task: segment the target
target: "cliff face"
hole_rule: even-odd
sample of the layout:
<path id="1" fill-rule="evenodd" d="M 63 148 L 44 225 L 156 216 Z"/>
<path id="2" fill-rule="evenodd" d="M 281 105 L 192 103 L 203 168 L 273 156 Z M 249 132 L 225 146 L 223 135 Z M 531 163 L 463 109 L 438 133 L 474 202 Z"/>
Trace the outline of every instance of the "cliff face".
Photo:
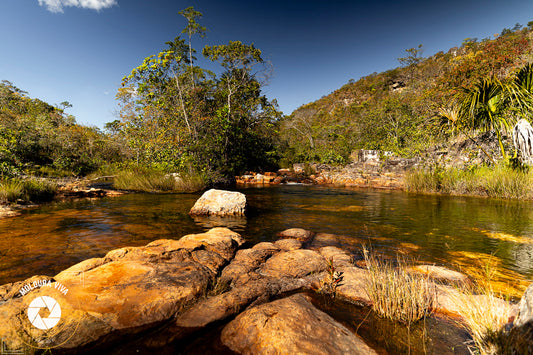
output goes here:
<path id="1" fill-rule="evenodd" d="M 455 47 L 427 58 L 420 57 L 420 51 L 413 49 L 407 50 L 407 57 L 399 60 L 404 66 L 380 73 L 374 73 L 356 81 L 352 80 L 341 88 L 318 100 L 302 106 L 282 120 L 280 130 L 286 148 L 285 159 L 289 162 L 311 161 L 323 163 L 347 163 L 351 153 L 357 149 L 376 149 L 393 152 L 397 155 L 411 157 L 437 144 L 445 144 L 455 139 L 455 133 L 450 125 L 439 117 L 439 109 L 447 107 L 456 94 L 473 86 L 482 79 L 493 77 L 504 80 L 525 64 L 533 61 L 533 31 L 529 28 L 503 31 L 501 35 L 493 39 L 466 39 L 460 47 Z"/>

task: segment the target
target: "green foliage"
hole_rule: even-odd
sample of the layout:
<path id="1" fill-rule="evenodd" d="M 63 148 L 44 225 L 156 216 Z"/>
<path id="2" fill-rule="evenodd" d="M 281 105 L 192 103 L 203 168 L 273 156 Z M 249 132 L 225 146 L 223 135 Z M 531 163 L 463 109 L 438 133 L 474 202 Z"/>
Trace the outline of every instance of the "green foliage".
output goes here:
<path id="1" fill-rule="evenodd" d="M 116 95 L 121 105 L 121 122 L 110 127 L 127 142 L 137 163 L 145 165 L 164 164 L 184 172 L 189 170 L 200 171 L 212 182 L 220 180 L 226 181 L 247 170 L 263 170 L 276 164 L 278 158 L 276 152 L 276 122 L 281 115 L 275 101 L 269 101 L 261 92 L 262 85 L 257 74 L 264 72 L 266 68 L 259 49 L 234 40 L 225 45 L 208 46 L 203 49 L 203 55 L 211 61 L 220 63 L 223 71 L 218 77 L 209 71 L 194 65 L 193 50 L 191 46 L 191 36 L 195 34 L 204 35 L 205 29 L 196 22 L 202 15 L 191 7 L 180 12 L 189 21 L 183 32 L 189 35 L 188 44 L 178 36 L 171 42 L 167 42 L 168 48 L 155 55 L 149 56 L 123 80 L 123 86 Z"/>
<path id="2" fill-rule="evenodd" d="M 4 176 L 15 176 L 23 170 L 34 170 L 33 167 L 38 166 L 49 168 L 49 172 L 54 170 L 69 171 L 69 175 L 84 175 L 94 170 L 103 163 L 122 159 L 124 153 L 121 148 L 120 144 L 94 127 L 89 127 L 76 124 L 74 118 L 64 113 L 64 109 L 71 107 L 70 103 L 66 102 L 61 103 L 61 108 L 54 107 L 37 99 L 30 99 L 25 93 L 6 80 L 0 84 L 0 174 Z"/>

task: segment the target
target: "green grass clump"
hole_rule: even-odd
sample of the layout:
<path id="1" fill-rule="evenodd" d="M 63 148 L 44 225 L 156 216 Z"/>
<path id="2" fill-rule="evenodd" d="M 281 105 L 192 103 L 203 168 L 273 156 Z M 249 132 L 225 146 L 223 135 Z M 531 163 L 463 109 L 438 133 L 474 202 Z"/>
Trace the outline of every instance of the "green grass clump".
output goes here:
<path id="1" fill-rule="evenodd" d="M 435 167 L 425 170 L 412 170 L 406 176 L 406 187 L 408 191 L 420 193 L 442 193 L 449 194 L 483 196 L 506 199 L 533 199 L 533 173 L 527 171 L 514 169 L 503 164 L 493 167 L 488 167 L 484 166 L 463 170 L 455 168 L 447 168 Z"/>
<path id="2" fill-rule="evenodd" d="M 57 185 L 52 182 L 44 180 L 30 179 L 25 180 L 17 179 L 5 179 L 0 181 L 0 203 L 7 203 L 16 202 L 17 200 L 21 200 L 35 202 L 45 202 L 50 201 L 55 197 L 57 190 Z"/>
<path id="3" fill-rule="evenodd" d="M 0 202 L 5 203 L 14 202 L 19 199 L 23 197 L 23 185 L 21 181 L 17 180 L 8 179 L 0 180 Z"/>
<path id="4" fill-rule="evenodd" d="M 136 167 L 118 171 L 114 174 L 114 187 L 119 189 L 148 192 L 192 192 L 202 190 L 205 186 L 205 179 L 200 175 L 181 175 L 177 177 L 164 171 L 156 169 Z"/>
<path id="5" fill-rule="evenodd" d="M 431 312 L 435 304 L 436 300 L 435 291 L 431 284 L 427 275 L 422 275 L 417 273 L 409 272 L 407 263 L 404 259 L 398 258 L 396 265 L 389 261 L 379 259 L 369 253 L 368 249 L 364 249 L 364 255 L 367 268 L 369 272 L 369 277 L 367 280 L 366 291 L 372 303 L 373 310 L 383 317 L 403 323 L 409 326 L 413 323 L 423 318 Z"/>

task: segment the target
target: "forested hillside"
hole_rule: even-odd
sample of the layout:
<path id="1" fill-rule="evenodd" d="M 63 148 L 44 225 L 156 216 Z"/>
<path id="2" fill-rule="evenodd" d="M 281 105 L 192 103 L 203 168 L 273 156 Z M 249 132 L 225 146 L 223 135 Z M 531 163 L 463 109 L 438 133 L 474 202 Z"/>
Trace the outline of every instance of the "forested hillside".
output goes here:
<path id="1" fill-rule="evenodd" d="M 336 91 L 314 102 L 302 106 L 282 120 L 280 130 L 285 162 L 314 161 L 326 163 L 345 163 L 354 149 L 382 149 L 404 156 L 413 156 L 432 145 L 449 141 L 458 132 L 465 130 L 475 133 L 479 130 L 495 128 L 492 124 L 484 127 L 476 123 L 473 115 L 454 121 L 454 116 L 448 114 L 461 112 L 457 108 L 463 106 L 469 96 L 482 93 L 478 90 L 490 81 L 504 86 L 516 79 L 516 73 L 533 59 L 533 21 L 524 28 L 517 24 L 513 29 L 505 29 L 493 38 L 466 38 L 460 46 L 424 58 L 422 46 L 406 50 L 405 58 L 398 58 L 401 66 L 385 72 L 371 74 L 356 81 L 352 80 Z M 513 124 L 516 119 L 527 114 L 508 104 L 498 115 L 507 123 Z"/>

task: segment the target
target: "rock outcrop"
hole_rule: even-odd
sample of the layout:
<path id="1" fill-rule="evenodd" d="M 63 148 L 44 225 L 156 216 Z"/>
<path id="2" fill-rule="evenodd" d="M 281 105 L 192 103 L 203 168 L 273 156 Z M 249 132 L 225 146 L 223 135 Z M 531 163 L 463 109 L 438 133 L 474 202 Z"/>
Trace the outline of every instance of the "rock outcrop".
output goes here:
<path id="1" fill-rule="evenodd" d="M 246 207 L 246 199 L 245 195 L 239 192 L 212 189 L 207 191 L 199 198 L 191 209 L 189 214 L 194 215 L 233 216 L 240 216 L 244 215 Z"/>
<path id="2" fill-rule="evenodd" d="M 315 308 L 304 295 L 298 294 L 289 297 L 249 309 L 239 315 L 223 329 L 221 337 L 224 344 L 234 351 L 243 354 L 372 354 L 377 354 L 366 343 L 341 324 L 325 313 Z"/>
<path id="3" fill-rule="evenodd" d="M 93 351 L 95 346 L 103 347 L 136 334 L 154 349 L 169 343 L 194 337 L 195 332 L 208 326 L 218 327 L 235 317 L 223 330 L 221 340 L 234 351 L 245 354 L 274 353 L 373 354 L 373 350 L 349 330 L 312 305 L 302 292 L 319 292 L 325 295 L 333 293 L 336 298 L 359 304 L 371 304 L 366 289 L 369 276 L 368 270 L 354 265 L 354 256 L 339 246 L 345 237 L 316 234 L 305 230 L 291 229 L 279 233 L 286 238 L 273 242 L 261 242 L 249 248 L 242 248 L 245 242 L 240 235 L 226 228 L 214 228 L 205 233 L 188 235 L 176 240 L 166 239 L 154 241 L 143 247 L 126 247 L 110 251 L 104 257 L 85 260 L 52 277 L 39 276 L 20 282 L 0 286 L 0 333 L 4 349 L 15 351 L 32 351 L 36 348 L 57 348 L 63 352 Z M 449 314 L 458 314 L 452 293 L 459 289 L 440 284 L 446 277 L 451 282 L 462 282 L 462 276 L 439 267 L 426 266 L 414 271 L 427 273 L 436 278 L 437 308 Z M 32 326 L 28 310 L 35 300 L 44 296 L 53 298 L 61 308 L 61 320 L 58 325 L 42 331 Z M 164 326 L 164 335 L 153 342 L 149 332 Z M 509 306 L 502 300 L 502 307 Z M 44 312 L 41 317 L 50 317 Z"/>

